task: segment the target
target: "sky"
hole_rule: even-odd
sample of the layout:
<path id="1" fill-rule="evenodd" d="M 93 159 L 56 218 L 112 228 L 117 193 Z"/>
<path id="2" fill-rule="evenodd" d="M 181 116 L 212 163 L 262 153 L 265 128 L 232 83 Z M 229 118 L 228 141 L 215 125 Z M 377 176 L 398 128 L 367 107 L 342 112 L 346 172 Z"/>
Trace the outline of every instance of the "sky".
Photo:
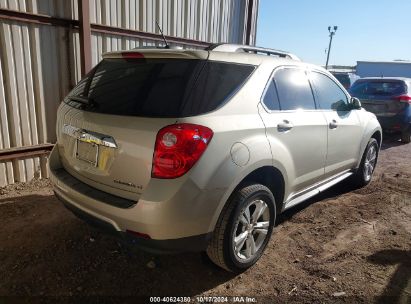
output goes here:
<path id="1" fill-rule="evenodd" d="M 375 60 L 388 61 L 400 59 L 405 60 L 411 60 L 411 0 L 282 0 L 260 0 L 257 30 L 257 46 L 273 48 L 292 52 L 304 61 L 325 66 L 326 56 L 325 50 L 328 48 L 329 40 L 328 26 L 339 26 L 333 39 L 330 56 L 329 65 L 355 65 L 357 60 Z"/>

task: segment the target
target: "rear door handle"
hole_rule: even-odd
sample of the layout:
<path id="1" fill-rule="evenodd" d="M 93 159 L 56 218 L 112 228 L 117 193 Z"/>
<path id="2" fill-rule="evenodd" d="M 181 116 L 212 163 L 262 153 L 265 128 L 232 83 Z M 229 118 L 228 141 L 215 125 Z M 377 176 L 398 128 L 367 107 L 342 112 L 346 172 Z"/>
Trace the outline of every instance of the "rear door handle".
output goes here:
<path id="1" fill-rule="evenodd" d="M 335 129 L 339 126 L 338 125 L 336 120 L 332 120 L 329 124 L 329 128 L 331 129 Z"/>
<path id="2" fill-rule="evenodd" d="M 278 129 L 278 131 L 283 132 L 290 130 L 293 128 L 293 124 L 289 121 L 287 120 L 283 120 L 283 122 L 279 123 L 277 127 Z"/>

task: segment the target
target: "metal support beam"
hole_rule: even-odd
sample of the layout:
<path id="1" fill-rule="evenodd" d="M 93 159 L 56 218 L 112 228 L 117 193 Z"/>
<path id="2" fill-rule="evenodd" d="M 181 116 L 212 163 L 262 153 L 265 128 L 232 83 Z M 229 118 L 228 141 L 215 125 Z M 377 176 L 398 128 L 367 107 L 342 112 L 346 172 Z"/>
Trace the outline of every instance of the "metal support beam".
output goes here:
<path id="1" fill-rule="evenodd" d="M 97 24 L 91 24 L 91 31 L 104 34 L 124 36 L 154 41 L 159 41 L 164 42 L 162 36 L 157 34 L 128 29 L 120 28 L 116 27 Z M 204 48 L 210 46 L 211 44 L 207 42 L 177 37 L 171 36 L 165 36 L 166 40 L 170 43 L 180 44 L 190 46 L 200 47 Z"/>
<path id="2" fill-rule="evenodd" d="M 77 29 L 81 26 L 79 20 L 74 20 L 37 14 L 16 11 L 5 9 L 0 9 L 0 19 L 36 24 L 67 27 Z M 90 28 L 91 32 L 129 37 L 153 41 L 159 41 L 163 42 L 162 36 L 158 34 L 135 30 L 127 29 L 104 25 L 96 24 L 90 24 Z M 166 36 L 167 41 L 176 44 L 203 48 L 210 46 L 211 43 L 197 40 L 171 36 Z M 80 5 L 83 2 L 88 2 L 85 0 L 78 0 Z M 89 9 L 87 5 L 85 9 Z"/>
<path id="3" fill-rule="evenodd" d="M 42 156 L 48 155 L 54 146 L 53 144 L 41 144 L 39 145 L 30 146 L 22 147 L 18 147 L 0 150 L 0 163 L 9 162 L 15 160 L 27 159 Z"/>
<path id="4" fill-rule="evenodd" d="M 90 14 L 90 5 L 89 0 L 78 0 L 79 16 L 79 26 L 80 46 L 81 68 L 81 75 L 83 76 L 87 74 L 91 70 L 92 66 L 91 59 L 91 37 Z"/>
<path id="5" fill-rule="evenodd" d="M 35 24 L 48 25 L 54 26 L 73 27 L 78 27 L 78 21 L 74 20 L 57 17 L 53 17 L 46 15 L 23 12 L 5 9 L 0 9 L 0 19 L 3 19 L 13 21 L 23 22 Z"/>

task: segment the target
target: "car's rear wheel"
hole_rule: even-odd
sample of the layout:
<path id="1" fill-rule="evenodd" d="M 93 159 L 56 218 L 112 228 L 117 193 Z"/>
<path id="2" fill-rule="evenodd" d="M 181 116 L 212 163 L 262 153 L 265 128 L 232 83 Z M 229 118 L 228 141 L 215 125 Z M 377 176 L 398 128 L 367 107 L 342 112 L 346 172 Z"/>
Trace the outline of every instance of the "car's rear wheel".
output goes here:
<path id="1" fill-rule="evenodd" d="M 354 176 L 354 181 L 357 186 L 362 187 L 370 183 L 373 174 L 377 163 L 378 156 L 379 150 L 379 146 L 377 140 L 373 138 L 371 138 L 368 143 L 363 155 L 360 166 Z"/>
<path id="2" fill-rule="evenodd" d="M 222 212 L 215 228 L 212 239 L 207 249 L 207 254 L 214 263 L 227 270 L 234 272 L 240 272 L 252 266 L 261 256 L 271 236 L 275 221 L 276 215 L 275 200 L 271 191 L 266 187 L 260 184 L 253 184 L 244 187 L 236 191 L 230 198 Z"/>
<path id="3" fill-rule="evenodd" d="M 411 139 L 411 127 L 409 127 L 401 133 L 401 139 L 402 143 L 406 144 L 410 143 Z"/>

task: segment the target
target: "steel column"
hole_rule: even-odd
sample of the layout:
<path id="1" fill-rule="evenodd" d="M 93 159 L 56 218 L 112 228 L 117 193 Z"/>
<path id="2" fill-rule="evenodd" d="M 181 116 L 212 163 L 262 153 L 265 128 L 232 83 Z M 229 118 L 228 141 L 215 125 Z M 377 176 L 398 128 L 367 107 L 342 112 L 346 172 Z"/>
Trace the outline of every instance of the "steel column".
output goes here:
<path id="1" fill-rule="evenodd" d="M 246 38 L 245 43 L 246 45 L 250 45 L 251 43 L 251 36 L 252 24 L 254 5 L 254 0 L 249 0 L 248 3 L 247 13 L 246 32 Z"/>
<path id="2" fill-rule="evenodd" d="M 92 66 L 91 57 L 91 37 L 90 14 L 90 5 L 89 0 L 78 0 L 79 16 L 79 33 L 80 37 L 81 69 L 81 75 L 83 76 L 87 74 L 90 70 Z"/>

